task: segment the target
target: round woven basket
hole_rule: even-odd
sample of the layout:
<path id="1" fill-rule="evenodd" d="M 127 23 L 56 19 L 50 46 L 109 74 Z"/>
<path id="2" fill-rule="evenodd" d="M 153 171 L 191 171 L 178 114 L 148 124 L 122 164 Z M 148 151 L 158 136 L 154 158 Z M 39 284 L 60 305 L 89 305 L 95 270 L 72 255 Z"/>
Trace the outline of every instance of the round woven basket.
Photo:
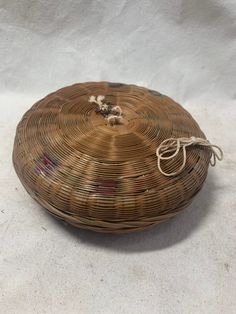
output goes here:
<path id="1" fill-rule="evenodd" d="M 155 91 L 133 85 L 104 82 L 89 82 L 69 86 L 50 94 L 38 102 L 24 115 L 17 128 L 13 153 L 13 162 L 17 173 L 22 183 L 31 196 L 52 214 L 75 226 L 102 232 L 120 233 L 144 229 L 160 223 L 172 217 L 189 204 L 200 189 L 206 177 L 211 153 L 206 147 L 192 146 L 187 148 L 186 165 L 180 174 L 169 177 L 162 174 L 157 167 L 156 149 L 164 139 L 195 136 L 205 139 L 203 132 L 188 112 L 170 98 Z M 174 171 L 183 163 L 180 154 L 169 160 L 163 161 L 162 168 L 166 171 Z M 106 104 L 105 110 L 101 104 Z"/>

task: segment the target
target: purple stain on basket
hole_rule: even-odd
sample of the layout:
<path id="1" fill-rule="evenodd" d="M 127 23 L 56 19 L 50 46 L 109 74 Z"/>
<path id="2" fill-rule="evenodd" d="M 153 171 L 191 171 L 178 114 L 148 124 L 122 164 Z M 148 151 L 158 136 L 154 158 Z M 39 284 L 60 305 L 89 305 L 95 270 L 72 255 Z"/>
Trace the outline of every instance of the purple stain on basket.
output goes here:
<path id="1" fill-rule="evenodd" d="M 44 175 L 42 176 L 48 175 L 54 170 L 57 165 L 57 162 L 48 157 L 48 155 L 44 154 L 42 156 L 38 158 L 35 168 L 35 172 L 40 175 Z"/>
<path id="2" fill-rule="evenodd" d="M 109 82 L 108 85 L 110 87 L 119 88 L 117 87 L 122 87 L 126 84 L 120 83 L 115 83 Z"/>
<path id="3" fill-rule="evenodd" d="M 104 195 L 113 195 L 115 192 L 117 188 L 117 181 L 111 180 L 100 180 L 99 179 L 98 184 L 95 189 L 95 193 L 98 193 Z"/>
<path id="4" fill-rule="evenodd" d="M 155 96 L 162 96 L 162 94 L 154 90 L 148 89 L 149 92 Z"/>
<path id="5" fill-rule="evenodd" d="M 35 171 L 39 176 L 40 174 L 44 175 L 44 173 L 42 167 L 40 165 L 36 165 L 35 170 Z"/>

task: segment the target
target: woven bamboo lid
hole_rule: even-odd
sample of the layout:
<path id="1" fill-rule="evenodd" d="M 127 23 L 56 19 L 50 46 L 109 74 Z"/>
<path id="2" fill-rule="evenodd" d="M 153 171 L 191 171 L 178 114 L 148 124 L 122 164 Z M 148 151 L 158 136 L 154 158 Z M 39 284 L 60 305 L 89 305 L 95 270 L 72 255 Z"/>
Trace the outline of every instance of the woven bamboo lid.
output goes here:
<path id="1" fill-rule="evenodd" d="M 54 215 L 78 227 L 104 232 L 124 232 L 140 230 L 162 222 L 173 216 L 190 203 L 193 197 L 200 189 L 206 177 L 211 154 L 206 147 L 188 147 L 185 169 L 178 175 L 171 177 L 164 176 L 157 167 L 156 148 L 166 139 L 192 136 L 206 138 L 198 125 L 187 111 L 171 99 L 155 91 L 133 85 L 104 82 L 88 82 L 62 88 L 39 101 L 24 115 L 17 128 L 13 154 L 13 160 L 16 171 L 22 183 L 31 196 Z M 100 96 L 112 109 L 116 106 L 122 110 L 122 120 L 114 123 L 108 119 L 109 115 L 104 114 L 96 102 Z M 163 161 L 163 170 L 173 171 L 183 162 L 178 154 L 174 159 Z"/>

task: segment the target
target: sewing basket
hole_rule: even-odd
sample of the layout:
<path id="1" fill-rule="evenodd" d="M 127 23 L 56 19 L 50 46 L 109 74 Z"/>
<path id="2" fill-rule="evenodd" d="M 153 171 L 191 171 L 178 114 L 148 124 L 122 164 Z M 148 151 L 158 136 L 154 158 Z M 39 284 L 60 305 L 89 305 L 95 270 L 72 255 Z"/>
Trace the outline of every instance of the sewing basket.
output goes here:
<path id="1" fill-rule="evenodd" d="M 191 115 L 172 99 L 153 90 L 133 85 L 105 82 L 87 82 L 66 87 L 50 94 L 38 102 L 24 115 L 17 128 L 13 153 L 13 161 L 15 169 L 24 187 L 33 198 L 55 216 L 77 227 L 103 232 L 118 233 L 142 230 L 165 221 L 174 216 L 189 204 L 202 186 L 206 177 L 211 154 L 207 147 L 193 146 L 187 148 L 186 165 L 181 173 L 169 177 L 162 174 L 157 167 L 156 149 L 165 139 L 196 136 L 205 139 L 205 136 Z M 101 110 L 101 100 L 123 112 L 116 116 L 123 120 L 113 124 Z M 182 158 L 179 153 L 174 158 L 162 161 L 162 168 L 166 171 L 174 171 L 182 164 Z"/>

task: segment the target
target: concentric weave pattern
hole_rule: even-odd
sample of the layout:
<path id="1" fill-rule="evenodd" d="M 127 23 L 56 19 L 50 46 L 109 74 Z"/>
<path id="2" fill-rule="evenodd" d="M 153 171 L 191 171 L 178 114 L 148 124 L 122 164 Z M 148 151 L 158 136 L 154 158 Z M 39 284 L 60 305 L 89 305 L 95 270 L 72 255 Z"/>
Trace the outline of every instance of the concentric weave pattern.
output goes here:
<path id="1" fill-rule="evenodd" d="M 190 203 L 193 197 L 200 189 L 206 177 L 210 156 L 209 149 L 202 147 L 189 147 L 187 153 L 187 161 L 185 169 L 180 175 L 173 177 L 165 177 L 158 171 L 155 151 L 162 141 L 168 138 L 188 137 L 193 136 L 205 138 L 197 123 L 193 119 L 189 113 L 171 99 L 154 91 L 139 86 L 102 82 L 88 82 L 63 88 L 49 95 L 35 104 L 23 117 L 17 128 L 13 156 L 14 166 L 19 177 L 26 189 L 36 200 L 53 214 L 62 219 L 76 226 L 103 232 L 124 232 L 140 230 L 164 221 L 173 216 Z M 104 95 L 106 101 L 120 107 L 123 113 L 122 124 L 111 126 L 105 117 L 96 112 L 96 105 L 88 101 L 90 96 L 98 96 Z M 180 156 L 176 156 L 173 160 L 168 160 L 162 164 L 163 169 L 172 172 L 182 164 Z"/>

